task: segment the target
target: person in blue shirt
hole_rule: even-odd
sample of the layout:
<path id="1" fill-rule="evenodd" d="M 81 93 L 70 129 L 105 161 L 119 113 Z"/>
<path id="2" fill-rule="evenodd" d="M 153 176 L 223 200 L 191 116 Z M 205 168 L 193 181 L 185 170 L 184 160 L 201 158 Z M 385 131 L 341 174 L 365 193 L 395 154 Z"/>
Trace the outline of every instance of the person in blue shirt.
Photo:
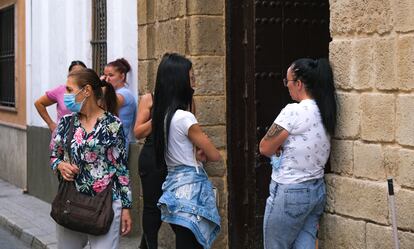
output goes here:
<path id="1" fill-rule="evenodd" d="M 133 137 L 132 130 L 134 126 L 137 104 L 134 96 L 132 92 L 127 88 L 128 84 L 126 81 L 127 74 L 131 69 L 130 65 L 126 59 L 120 58 L 108 63 L 104 69 L 104 75 L 100 78 L 105 80 L 113 86 L 116 92 L 117 98 L 118 111 L 118 115 L 122 123 L 124 128 L 124 132 L 126 139 L 126 146 L 127 152 L 129 147 L 129 143 Z"/>

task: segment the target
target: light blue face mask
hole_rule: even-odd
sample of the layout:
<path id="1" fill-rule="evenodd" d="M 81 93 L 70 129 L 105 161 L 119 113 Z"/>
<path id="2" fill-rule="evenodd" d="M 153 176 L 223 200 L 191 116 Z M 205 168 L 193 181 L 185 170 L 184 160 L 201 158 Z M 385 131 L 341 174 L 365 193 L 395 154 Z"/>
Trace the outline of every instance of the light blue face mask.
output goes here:
<path id="1" fill-rule="evenodd" d="M 278 170 L 280 167 L 282 155 L 282 151 L 281 151 L 279 156 L 278 156 L 275 154 L 270 157 L 270 164 L 271 164 L 273 169 L 276 170 Z"/>
<path id="2" fill-rule="evenodd" d="M 81 109 L 84 102 L 86 98 L 81 102 L 76 102 L 76 97 L 82 90 L 81 88 L 79 92 L 75 94 L 76 93 L 67 94 L 66 92 L 64 95 L 64 103 L 68 110 L 72 112 L 80 112 Z"/>

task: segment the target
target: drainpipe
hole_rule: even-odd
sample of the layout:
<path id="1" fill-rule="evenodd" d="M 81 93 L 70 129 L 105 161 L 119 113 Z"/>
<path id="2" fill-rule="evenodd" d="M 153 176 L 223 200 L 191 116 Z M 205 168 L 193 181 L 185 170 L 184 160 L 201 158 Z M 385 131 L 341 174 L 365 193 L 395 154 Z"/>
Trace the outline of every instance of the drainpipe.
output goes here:
<path id="1" fill-rule="evenodd" d="M 32 89 L 31 85 L 32 77 L 32 25 L 32 0 L 26 0 L 25 3 L 25 37 L 26 59 L 25 57 L 26 65 L 26 102 L 26 125 L 30 125 L 32 121 L 31 119 L 31 115 L 33 107 L 32 98 Z"/>

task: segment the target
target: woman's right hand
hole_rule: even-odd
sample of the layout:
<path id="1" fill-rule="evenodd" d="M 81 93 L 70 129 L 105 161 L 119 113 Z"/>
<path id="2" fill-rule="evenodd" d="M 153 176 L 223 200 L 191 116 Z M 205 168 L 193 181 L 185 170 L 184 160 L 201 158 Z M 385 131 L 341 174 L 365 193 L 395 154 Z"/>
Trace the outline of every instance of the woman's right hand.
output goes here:
<path id="1" fill-rule="evenodd" d="M 74 181 L 75 175 L 79 173 L 79 169 L 76 165 L 65 162 L 60 162 L 57 168 L 60 172 L 65 181 Z"/>
<path id="2" fill-rule="evenodd" d="M 198 149 L 197 154 L 196 152 L 196 157 L 198 160 L 211 161 L 218 161 L 222 159 L 221 154 L 210 140 L 207 135 L 203 132 L 199 124 L 194 124 L 189 128 L 188 132 L 188 136 L 189 138 Z M 204 160 L 204 156 L 205 158 L 207 160 Z"/>
<path id="3" fill-rule="evenodd" d="M 207 157 L 205 153 L 202 149 L 197 148 L 196 151 L 196 157 L 197 161 L 199 161 L 203 163 L 205 163 L 207 161 Z"/>
<path id="4" fill-rule="evenodd" d="M 44 121 L 45 121 L 49 128 L 52 133 L 56 128 L 56 124 L 52 119 L 49 114 L 46 108 L 47 107 L 56 103 L 54 100 L 48 99 L 50 98 L 46 95 L 42 95 L 38 100 L 36 100 L 34 104 L 38 112 Z"/>
<path id="5" fill-rule="evenodd" d="M 51 132 L 54 132 L 55 128 L 56 130 L 57 124 L 55 122 L 51 122 L 53 123 L 48 124 L 48 126 Z"/>

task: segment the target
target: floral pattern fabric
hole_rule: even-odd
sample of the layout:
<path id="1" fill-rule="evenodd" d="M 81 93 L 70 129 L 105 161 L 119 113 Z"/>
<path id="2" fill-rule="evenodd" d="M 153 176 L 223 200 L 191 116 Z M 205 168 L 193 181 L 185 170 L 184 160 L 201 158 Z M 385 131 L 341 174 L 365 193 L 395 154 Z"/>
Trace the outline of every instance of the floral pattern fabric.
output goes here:
<path id="1" fill-rule="evenodd" d="M 77 165 L 80 170 L 79 174 L 75 177 L 75 184 L 78 191 L 92 196 L 104 190 L 113 178 L 113 200 L 121 199 L 123 208 L 131 208 L 132 201 L 129 180 L 129 171 L 127 168 L 127 160 L 125 144 L 125 138 L 122 125 L 120 120 L 110 113 L 106 112 L 96 123 L 92 131 L 89 134 L 81 125 L 77 113 L 64 116 L 60 121 L 58 125 L 51 156 L 51 166 L 54 171 L 58 164 L 63 161 L 69 162 L 69 157 L 65 148 L 67 136 L 69 129 L 71 117 L 75 114 L 74 123 L 74 133 L 71 145 L 72 164 Z"/>

